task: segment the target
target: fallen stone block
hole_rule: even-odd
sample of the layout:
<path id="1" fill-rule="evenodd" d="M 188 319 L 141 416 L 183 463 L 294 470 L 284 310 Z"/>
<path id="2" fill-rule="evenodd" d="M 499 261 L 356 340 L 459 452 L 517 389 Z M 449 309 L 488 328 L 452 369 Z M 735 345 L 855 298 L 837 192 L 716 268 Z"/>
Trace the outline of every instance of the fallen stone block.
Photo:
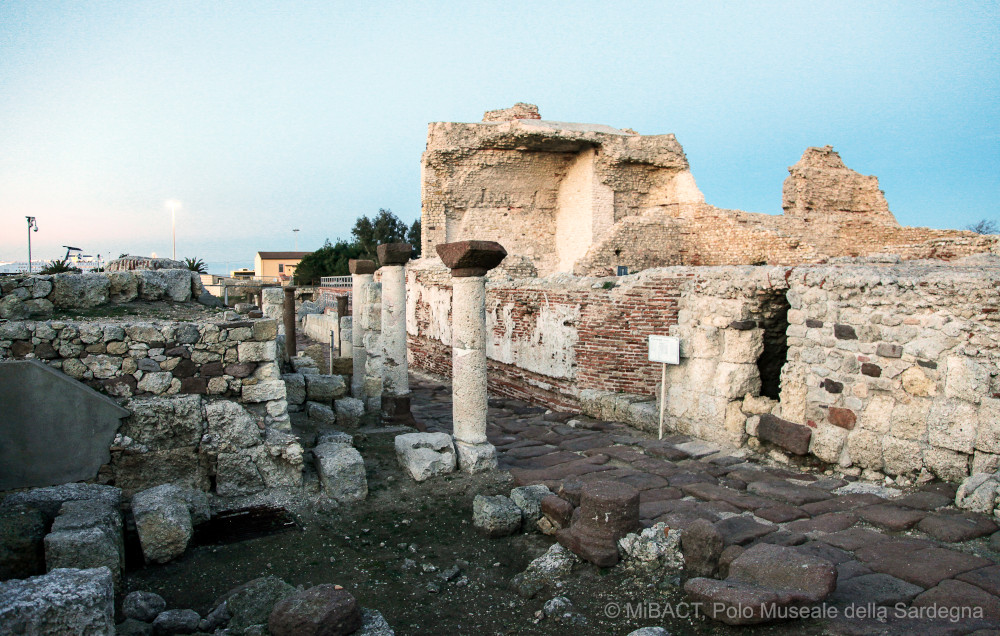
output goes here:
<path id="1" fill-rule="evenodd" d="M 685 568 L 692 577 L 712 578 L 718 570 L 719 560 L 725 545 L 724 538 L 711 522 L 703 519 L 697 519 L 684 529 L 681 539 L 681 546 L 683 554 Z"/>
<path id="2" fill-rule="evenodd" d="M 166 601 L 159 595 L 152 592 L 144 591 L 137 591 L 129 593 L 124 599 L 122 606 L 122 612 L 127 618 L 131 618 L 143 622 L 151 622 L 162 612 L 166 609 Z"/>
<path id="3" fill-rule="evenodd" d="M 329 636 L 356 633 L 363 623 L 362 613 L 354 596 L 345 590 L 332 584 L 322 584 L 292 595 L 278 602 L 270 613 L 267 625 L 272 636 Z"/>
<path id="4" fill-rule="evenodd" d="M 306 411 L 308 419 L 313 421 L 321 425 L 331 425 L 336 423 L 336 415 L 333 409 L 329 406 L 316 402 L 310 401 L 306 403 Z"/>
<path id="5" fill-rule="evenodd" d="M 519 595 L 525 598 L 533 598 L 536 594 L 547 586 L 554 585 L 558 580 L 571 574 L 573 566 L 580 561 L 575 555 L 560 544 L 554 544 L 542 555 L 531 562 L 525 571 L 515 576 L 511 581 L 511 585 Z"/>
<path id="6" fill-rule="evenodd" d="M 523 527 L 527 532 L 537 527 L 537 523 L 541 519 L 542 513 L 541 503 L 543 499 L 554 494 L 545 485 L 532 485 L 514 488 L 511 492 L 510 498 L 513 502 L 522 512 Z"/>
<path id="7" fill-rule="evenodd" d="M 298 592 L 296 588 L 275 576 L 267 576 L 252 580 L 228 592 L 214 604 L 217 606 L 224 601 L 231 616 L 228 627 L 233 633 L 242 633 L 249 627 L 253 625 L 267 625 L 272 610 L 282 600 Z"/>
<path id="8" fill-rule="evenodd" d="M 97 500 L 66 501 L 54 522 L 51 531 L 44 539 L 46 566 L 49 570 L 64 568 L 89 569 L 107 567 L 112 574 L 115 589 L 120 589 L 124 565 L 124 547 L 122 518 L 119 510 Z"/>
<path id="9" fill-rule="evenodd" d="M 68 501 L 94 499 L 99 500 L 116 509 L 121 509 L 122 490 L 116 487 L 96 484 L 69 483 L 63 485 L 33 489 L 8 495 L 3 501 L 2 507 L 6 507 L 21 504 L 32 506 L 42 512 L 50 523 L 58 514 L 63 504 Z"/>
<path id="10" fill-rule="evenodd" d="M 473 504 L 473 522 L 474 526 L 491 538 L 506 536 L 515 533 L 520 529 L 522 521 L 522 511 L 512 500 L 502 495 L 494 496 L 476 495 Z"/>
<path id="11" fill-rule="evenodd" d="M 165 484 L 137 493 L 132 499 L 132 509 L 138 535 L 145 559 L 152 562 L 165 563 L 183 554 L 192 536 L 195 519 L 203 521 L 208 519 L 207 500 L 202 507 L 204 492 L 200 496 L 194 491 L 171 484 Z"/>
<path id="12" fill-rule="evenodd" d="M 154 620 L 152 624 L 154 634 L 159 635 L 188 634 L 192 634 L 198 631 L 201 618 L 199 614 L 193 610 L 189 609 L 174 609 L 161 612 Z"/>
<path id="13" fill-rule="evenodd" d="M 342 428 L 354 428 L 360 425 L 365 412 L 364 402 L 362 400 L 353 398 L 344 398 L 335 400 L 335 409 L 337 421 Z"/>
<path id="14" fill-rule="evenodd" d="M 316 446 L 313 451 L 320 482 L 326 494 L 340 503 L 352 503 L 366 499 L 368 490 L 364 460 L 358 451 L 351 446 L 336 442 L 329 442 Z"/>
<path id="15" fill-rule="evenodd" d="M 330 404 L 336 399 L 343 397 L 346 393 L 347 389 L 343 377 L 339 375 L 313 374 L 307 374 L 305 378 L 307 400 Z"/>
<path id="16" fill-rule="evenodd" d="M 84 636 L 101 636 L 114 633 L 114 591 L 111 573 L 107 568 L 85 569 L 56 569 L 44 575 L 0 582 L 0 625 L 5 633 L 16 634 L 68 634 Z"/>
<path id="17" fill-rule="evenodd" d="M 761 415 L 758 427 L 758 436 L 761 440 L 766 441 L 797 455 L 804 455 L 808 454 L 812 432 L 810 428 L 777 417 L 768 413 Z"/>
<path id="18" fill-rule="evenodd" d="M 289 405 L 301 405 L 305 403 L 306 399 L 306 393 L 305 376 L 300 373 L 282 374 L 282 379 L 285 383 L 286 387 L 286 399 Z"/>
<path id="19" fill-rule="evenodd" d="M 415 481 L 423 481 L 432 477 L 454 472 L 456 468 L 456 456 L 451 436 L 445 433 L 411 433 L 396 436 L 394 441 L 397 458 L 400 464 Z"/>

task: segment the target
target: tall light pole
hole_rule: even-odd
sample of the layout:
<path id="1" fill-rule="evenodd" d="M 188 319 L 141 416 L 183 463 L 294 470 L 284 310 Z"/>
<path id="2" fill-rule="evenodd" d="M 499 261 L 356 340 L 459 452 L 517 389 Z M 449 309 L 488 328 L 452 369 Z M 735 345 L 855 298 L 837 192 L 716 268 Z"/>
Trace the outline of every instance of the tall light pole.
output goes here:
<path id="1" fill-rule="evenodd" d="M 166 202 L 166 207 L 172 211 L 172 241 L 173 245 L 172 254 L 172 259 L 176 261 L 176 211 L 181 205 L 179 201 L 171 199 Z"/>
<path id="2" fill-rule="evenodd" d="M 295 239 L 294 244 L 296 253 L 298 250 L 297 235 L 299 231 L 298 227 L 294 229 L 292 229 L 294 238 Z"/>
<path id="3" fill-rule="evenodd" d="M 36 233 L 38 229 L 36 217 L 32 216 L 26 216 L 28 227 L 28 273 L 30 274 L 32 271 L 31 239 L 31 233 L 33 229 Z"/>

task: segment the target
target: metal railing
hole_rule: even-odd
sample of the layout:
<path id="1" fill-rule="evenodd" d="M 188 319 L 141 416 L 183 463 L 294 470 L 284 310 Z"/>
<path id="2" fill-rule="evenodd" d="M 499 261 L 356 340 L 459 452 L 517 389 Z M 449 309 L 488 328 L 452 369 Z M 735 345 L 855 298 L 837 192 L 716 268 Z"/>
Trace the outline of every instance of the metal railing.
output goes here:
<path id="1" fill-rule="evenodd" d="M 352 276 L 334 276 L 330 277 L 321 277 L 321 281 L 320 286 L 323 287 L 346 288 L 352 287 Z"/>

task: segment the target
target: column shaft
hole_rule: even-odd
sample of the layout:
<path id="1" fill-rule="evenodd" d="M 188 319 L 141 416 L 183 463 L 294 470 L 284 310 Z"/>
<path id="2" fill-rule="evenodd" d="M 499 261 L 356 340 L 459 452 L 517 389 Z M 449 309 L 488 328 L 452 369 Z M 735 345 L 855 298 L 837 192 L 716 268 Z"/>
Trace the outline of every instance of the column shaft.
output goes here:
<path id="1" fill-rule="evenodd" d="M 373 281 L 373 274 L 352 274 L 352 303 L 353 307 L 352 320 L 352 345 L 353 371 L 351 387 L 352 398 L 363 399 L 363 388 L 366 366 L 366 351 L 364 343 L 364 337 L 367 330 L 363 327 L 364 323 L 360 318 L 364 313 L 362 285 Z"/>
<path id="2" fill-rule="evenodd" d="M 382 336 L 383 356 L 383 395 L 391 397 L 401 397 L 409 395 L 406 343 L 405 269 L 402 265 L 384 265 L 381 270 L 382 274 Z"/>
<path id="3" fill-rule="evenodd" d="M 454 438 L 468 444 L 481 444 L 487 441 L 486 430 L 488 402 L 487 393 L 485 302 L 485 278 L 480 276 L 453 278 L 452 331 L 452 365 Z"/>

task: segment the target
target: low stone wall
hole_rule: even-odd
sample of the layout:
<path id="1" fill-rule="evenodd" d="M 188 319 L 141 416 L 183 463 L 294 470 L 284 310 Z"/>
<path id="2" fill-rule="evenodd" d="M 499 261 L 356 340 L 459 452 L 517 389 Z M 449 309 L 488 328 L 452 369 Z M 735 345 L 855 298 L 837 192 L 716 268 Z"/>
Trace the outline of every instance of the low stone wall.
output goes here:
<path id="1" fill-rule="evenodd" d="M 49 317 L 55 309 L 84 309 L 111 303 L 122 303 L 137 300 L 187 302 L 200 297 L 203 291 L 199 274 L 186 269 L 160 269 L 90 273 L 64 273 L 52 275 L 26 275 L 0 278 L 0 319 L 20 320 Z"/>
<path id="2" fill-rule="evenodd" d="M 270 426 L 288 427 L 288 420 L 285 388 L 276 361 L 277 323 L 272 319 L 230 322 L 180 323 L 176 322 L 86 321 L 13 321 L 0 323 L 0 358 L 36 358 L 76 379 L 114 397 L 168 396 L 180 394 L 202 394 L 229 398 L 244 403 Z"/>
<path id="3" fill-rule="evenodd" d="M 780 459 L 792 451 L 760 426 L 761 416 L 785 419 L 810 454 L 859 475 L 865 469 L 869 477 L 933 475 L 953 481 L 973 471 L 995 470 L 1000 462 L 1000 335 L 996 329 L 1000 267 L 996 259 L 974 257 L 958 262 L 848 263 L 839 266 L 761 267 L 677 267 L 649 270 L 634 276 L 600 279 L 563 276 L 517 281 L 494 280 L 487 285 L 489 389 L 492 393 L 626 421 L 649 430 L 657 426 L 660 365 L 648 362 L 648 335 L 675 335 L 681 338 L 681 365 L 668 366 L 666 427 L 719 443 L 764 446 Z M 411 263 L 408 274 L 408 330 L 411 365 L 449 376 L 451 372 L 450 282 L 446 269 L 434 258 Z"/>

